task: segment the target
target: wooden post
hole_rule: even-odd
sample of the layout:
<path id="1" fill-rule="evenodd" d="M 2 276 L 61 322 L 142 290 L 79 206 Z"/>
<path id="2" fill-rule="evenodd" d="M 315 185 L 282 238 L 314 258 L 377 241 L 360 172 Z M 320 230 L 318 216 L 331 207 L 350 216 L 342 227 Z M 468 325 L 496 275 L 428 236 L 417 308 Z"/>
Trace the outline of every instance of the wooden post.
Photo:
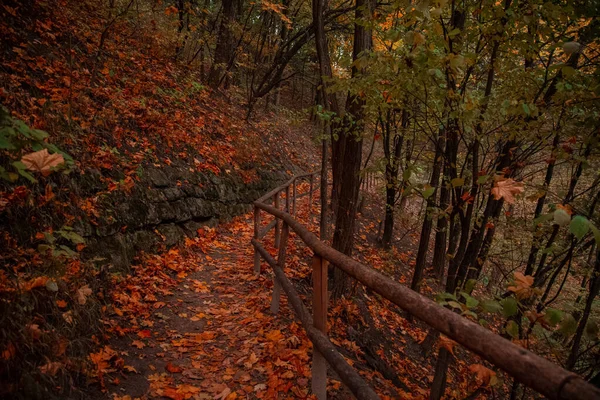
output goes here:
<path id="1" fill-rule="evenodd" d="M 327 304 L 328 300 L 327 279 L 327 261 L 323 260 L 320 256 L 314 254 L 312 263 L 313 271 L 313 323 L 315 327 L 325 334 L 327 334 Z M 327 392 L 326 388 L 327 382 L 327 364 L 325 359 L 321 353 L 313 346 L 312 379 L 312 392 L 316 395 L 319 400 L 324 400 L 327 396 Z"/>
<path id="2" fill-rule="evenodd" d="M 254 238 L 259 241 L 260 223 L 260 209 L 255 206 L 254 209 Z M 260 266 L 261 257 L 258 251 L 255 248 L 254 257 L 254 271 L 258 276 L 261 271 L 261 264 Z"/>
<path id="3" fill-rule="evenodd" d="M 285 267 L 285 262 L 286 256 L 287 244 L 289 233 L 289 226 L 284 221 L 281 234 L 281 245 L 279 249 L 277 263 L 283 271 Z M 282 288 L 274 273 L 273 278 L 274 287 L 273 285 L 273 295 L 271 303 L 271 311 L 273 314 L 277 314 L 279 310 L 281 294 Z"/>
<path id="4" fill-rule="evenodd" d="M 309 194 L 308 207 L 309 221 L 313 222 L 312 221 L 312 206 L 313 200 L 314 180 L 314 174 L 310 174 Z"/>
<path id="5" fill-rule="evenodd" d="M 290 205 L 290 188 L 288 185 L 286 188 L 286 195 L 285 208 L 285 212 L 291 214 Z"/>
<path id="6" fill-rule="evenodd" d="M 298 180 L 294 179 L 293 184 L 293 188 L 292 207 L 292 215 L 294 215 L 295 217 L 296 211 L 296 204 L 297 186 L 297 181 Z"/>
<path id="7" fill-rule="evenodd" d="M 278 218 L 276 216 L 275 232 L 274 247 L 279 249 L 280 244 L 280 240 L 281 224 Z M 278 209 L 280 208 L 280 194 L 278 191 L 274 196 L 274 207 Z"/>

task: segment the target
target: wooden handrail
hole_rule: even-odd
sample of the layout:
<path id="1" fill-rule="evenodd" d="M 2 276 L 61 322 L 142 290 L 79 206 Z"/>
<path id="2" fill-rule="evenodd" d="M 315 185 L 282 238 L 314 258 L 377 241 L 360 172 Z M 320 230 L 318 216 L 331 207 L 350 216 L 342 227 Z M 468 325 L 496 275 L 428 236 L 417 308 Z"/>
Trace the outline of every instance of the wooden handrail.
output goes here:
<path id="1" fill-rule="evenodd" d="M 577 375 L 517 345 L 440 305 L 426 297 L 394 281 L 377 271 L 335 250 L 320 240 L 289 213 L 262 202 L 270 196 L 264 196 L 255 202 L 255 224 L 258 210 L 262 210 L 281 220 L 286 228 L 293 230 L 314 253 L 316 257 L 326 261 L 339 268 L 369 288 L 445 335 L 497 366 L 522 383 L 551 399 L 572 399 L 577 400 L 600 399 L 600 390 Z M 285 263 L 278 261 L 276 265 L 280 271 L 275 273 L 276 279 L 291 300 L 290 293 L 285 289 L 283 269 Z M 313 290 L 322 290 L 324 277 L 317 279 L 317 268 L 313 265 Z M 255 248 L 255 263 L 257 254 L 261 255 L 272 266 L 256 236 L 252 243 Z M 313 324 L 317 322 L 322 326 L 322 321 L 314 321 L 307 325 L 300 314 L 298 314 L 307 332 L 316 328 Z M 273 190 L 269 194 L 281 192 L 296 181 L 293 177 L 289 182 Z M 323 304 L 313 305 L 315 315 L 322 314 Z M 325 357 L 335 371 L 343 366 L 333 364 L 335 360 Z M 326 305 L 326 297 L 321 293 L 318 299 Z M 364 397 L 353 391 L 358 398 L 373 398 L 368 395 Z M 344 383 L 350 388 L 350 384 L 340 375 Z M 313 341 L 318 350 L 322 351 Z"/>

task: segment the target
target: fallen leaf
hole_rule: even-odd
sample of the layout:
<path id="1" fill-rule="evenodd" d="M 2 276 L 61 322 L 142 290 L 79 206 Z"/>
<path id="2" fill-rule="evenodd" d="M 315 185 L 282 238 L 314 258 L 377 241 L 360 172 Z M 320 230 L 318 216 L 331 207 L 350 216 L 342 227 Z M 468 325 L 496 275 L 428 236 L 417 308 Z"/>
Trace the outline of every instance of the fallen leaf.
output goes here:
<path id="1" fill-rule="evenodd" d="M 52 172 L 50 168 L 56 167 L 64 163 L 65 161 L 62 155 L 57 153 L 49 154 L 48 149 L 44 149 L 39 151 L 28 154 L 22 157 L 21 162 L 25 165 L 27 169 L 34 171 L 41 172 L 43 176 L 48 176 Z"/>
<path id="2" fill-rule="evenodd" d="M 166 370 L 172 373 L 179 373 L 183 371 L 183 370 L 184 369 L 179 366 L 174 365 L 169 362 L 166 366 Z"/>
<path id="3" fill-rule="evenodd" d="M 87 300 L 87 297 L 91 295 L 92 291 L 87 284 L 78 289 L 76 293 L 76 298 L 79 304 L 81 305 L 85 305 Z"/>
<path id="4" fill-rule="evenodd" d="M 143 338 L 150 338 L 151 336 L 151 331 L 149 330 L 141 330 L 137 332 L 138 337 Z"/>
<path id="5" fill-rule="evenodd" d="M 484 366 L 480 364 L 474 364 L 469 367 L 469 371 L 476 374 L 476 380 L 480 382 L 482 385 L 487 386 L 493 385 L 497 380 L 495 372 Z"/>

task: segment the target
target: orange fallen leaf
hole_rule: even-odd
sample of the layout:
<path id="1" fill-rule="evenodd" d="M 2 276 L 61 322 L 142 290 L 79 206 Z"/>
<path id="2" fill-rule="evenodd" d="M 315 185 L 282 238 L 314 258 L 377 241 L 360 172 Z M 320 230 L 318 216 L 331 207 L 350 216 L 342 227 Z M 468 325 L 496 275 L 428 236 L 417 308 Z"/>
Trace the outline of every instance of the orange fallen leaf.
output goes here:
<path id="1" fill-rule="evenodd" d="M 172 373 L 179 373 L 183 371 L 183 368 L 179 367 L 181 366 L 174 365 L 169 362 L 166 366 L 166 370 Z"/>
<path id="2" fill-rule="evenodd" d="M 151 336 L 151 331 L 149 330 L 141 330 L 137 332 L 138 337 L 143 338 L 150 338 Z"/>
<path id="3" fill-rule="evenodd" d="M 48 176 L 52 172 L 51 169 L 60 165 L 64 163 L 65 161 L 62 155 L 57 153 L 50 154 L 47 149 L 44 149 L 39 151 L 28 154 L 22 157 L 21 162 L 25 165 L 28 170 L 34 171 L 41 172 L 43 176 Z"/>

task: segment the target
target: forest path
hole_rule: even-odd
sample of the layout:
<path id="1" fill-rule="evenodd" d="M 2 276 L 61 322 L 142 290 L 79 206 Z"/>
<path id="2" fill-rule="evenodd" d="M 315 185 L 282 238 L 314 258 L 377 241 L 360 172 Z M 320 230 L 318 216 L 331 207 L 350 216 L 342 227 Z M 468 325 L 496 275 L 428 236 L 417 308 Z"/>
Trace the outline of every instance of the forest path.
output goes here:
<path id="1" fill-rule="evenodd" d="M 307 398 L 309 390 L 311 343 L 296 322 L 284 296 L 279 315 L 273 316 L 269 310 L 272 282 L 270 272 L 257 276 L 253 273 L 252 224 L 251 213 L 216 228 L 199 230 L 200 236 L 165 254 L 146 257 L 130 276 L 119 282 L 113 294 L 115 320 L 110 320 L 112 335 L 108 345 L 93 357 L 107 390 L 94 394 L 94 398 L 132 399 L 136 398 L 205 399 L 267 398 L 283 397 Z M 164 273 L 169 268 L 173 273 Z"/>

